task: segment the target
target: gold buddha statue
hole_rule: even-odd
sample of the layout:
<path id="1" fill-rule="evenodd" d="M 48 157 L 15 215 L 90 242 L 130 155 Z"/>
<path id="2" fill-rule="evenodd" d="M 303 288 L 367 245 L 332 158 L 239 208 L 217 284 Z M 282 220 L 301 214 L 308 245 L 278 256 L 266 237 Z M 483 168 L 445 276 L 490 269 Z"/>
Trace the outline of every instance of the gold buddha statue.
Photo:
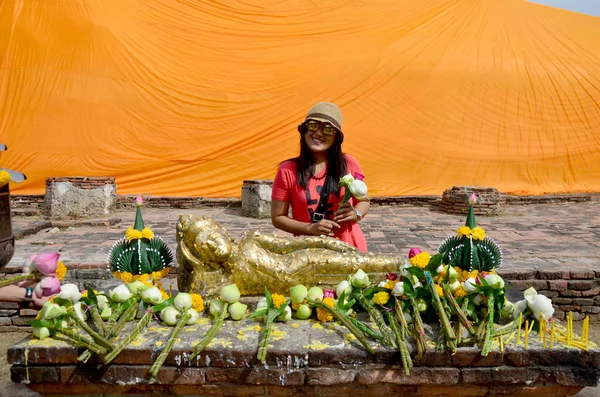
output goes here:
<path id="1" fill-rule="evenodd" d="M 230 237 L 224 228 L 216 223 L 211 218 L 188 215 L 181 215 L 177 225 L 177 260 L 179 264 L 178 287 L 180 291 L 194 292 L 209 296 L 218 294 L 223 285 L 236 283 L 242 295 L 263 295 L 265 285 L 272 292 L 287 294 L 289 288 L 298 284 L 328 286 L 332 287 L 360 269 L 370 274 L 376 274 L 383 278 L 386 273 L 396 271 L 403 262 L 399 256 L 359 252 L 356 248 L 340 240 L 324 236 L 279 237 L 274 234 L 264 234 L 257 231 L 246 231 L 239 242 Z"/>

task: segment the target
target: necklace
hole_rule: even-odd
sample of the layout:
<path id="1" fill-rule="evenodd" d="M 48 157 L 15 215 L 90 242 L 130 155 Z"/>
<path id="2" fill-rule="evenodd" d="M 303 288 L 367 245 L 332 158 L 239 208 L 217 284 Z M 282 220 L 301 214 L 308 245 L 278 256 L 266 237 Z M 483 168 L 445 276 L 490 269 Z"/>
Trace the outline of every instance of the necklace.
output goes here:
<path id="1" fill-rule="evenodd" d="M 311 178 L 312 179 L 318 181 L 322 180 L 326 177 L 326 173 L 324 173 L 321 177 L 317 177 L 313 175 Z"/>

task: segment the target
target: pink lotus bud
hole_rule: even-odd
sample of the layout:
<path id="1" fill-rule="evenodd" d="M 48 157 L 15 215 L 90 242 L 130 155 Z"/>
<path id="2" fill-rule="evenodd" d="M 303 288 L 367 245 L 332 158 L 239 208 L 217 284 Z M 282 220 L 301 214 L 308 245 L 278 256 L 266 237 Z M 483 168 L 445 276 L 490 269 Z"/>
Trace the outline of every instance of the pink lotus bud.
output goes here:
<path id="1" fill-rule="evenodd" d="M 475 193 L 472 193 L 469 198 L 468 201 L 470 205 L 474 205 L 477 201 L 477 197 Z"/>
<path id="2" fill-rule="evenodd" d="M 354 179 L 361 181 L 363 181 L 365 177 L 365 175 L 361 173 L 357 172 L 354 172 L 353 175 Z"/>
<path id="3" fill-rule="evenodd" d="M 421 250 L 418 248 L 411 248 L 409 251 L 408 258 L 410 259 L 417 255 L 421 253 Z"/>
<path id="4" fill-rule="evenodd" d="M 141 195 L 137 195 L 136 200 L 135 199 L 136 206 L 142 206 L 143 202 L 142 196 Z"/>
<path id="5" fill-rule="evenodd" d="M 30 274 L 37 270 L 36 266 L 34 262 L 35 258 L 36 258 L 37 254 L 33 254 L 26 258 L 22 266 L 22 273 L 25 274 Z"/>
<path id="6" fill-rule="evenodd" d="M 327 289 L 327 290 L 323 290 L 324 298 L 335 298 L 335 292 L 336 291 Z"/>
<path id="7" fill-rule="evenodd" d="M 34 258 L 34 262 L 37 269 L 40 273 L 46 276 L 55 276 L 56 272 L 60 255 L 58 252 L 53 252 L 49 253 L 43 253 L 38 255 Z"/>
<path id="8" fill-rule="evenodd" d="M 60 292 L 60 282 L 57 277 L 53 276 L 43 277 L 41 281 L 37 283 L 34 289 L 35 293 L 38 298 L 41 298 L 45 296 L 51 296 Z"/>
<path id="9" fill-rule="evenodd" d="M 397 275 L 394 273 L 391 272 L 386 275 L 386 279 L 389 280 L 393 281 L 397 280 Z"/>

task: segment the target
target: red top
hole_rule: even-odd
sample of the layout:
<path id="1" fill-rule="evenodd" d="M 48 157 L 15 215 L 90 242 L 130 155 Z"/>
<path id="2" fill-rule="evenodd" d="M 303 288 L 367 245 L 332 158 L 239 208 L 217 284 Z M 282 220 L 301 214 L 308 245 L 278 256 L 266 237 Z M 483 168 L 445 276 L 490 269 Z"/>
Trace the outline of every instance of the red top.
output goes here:
<path id="1" fill-rule="evenodd" d="M 302 222 L 310 223 L 320 198 L 320 193 L 325 181 L 325 177 L 321 180 L 309 179 L 306 191 L 297 182 L 295 161 L 289 159 L 280 165 L 273 184 L 271 199 L 289 203 L 292 208 L 292 219 Z M 334 228 L 334 236 L 356 247 L 359 251 L 366 252 L 367 248 L 366 240 L 357 222 L 340 222 L 340 229 Z M 341 187 L 338 195 L 330 194 L 325 212 L 325 219 L 333 220 L 335 211 L 339 208 L 339 204 L 345 193 L 345 187 Z M 347 173 L 353 174 L 356 172 L 363 173 L 356 159 L 345 153 Z M 349 200 L 354 207 L 359 201 L 353 197 Z M 326 169 L 314 176 L 317 178 L 321 177 L 326 173 Z"/>

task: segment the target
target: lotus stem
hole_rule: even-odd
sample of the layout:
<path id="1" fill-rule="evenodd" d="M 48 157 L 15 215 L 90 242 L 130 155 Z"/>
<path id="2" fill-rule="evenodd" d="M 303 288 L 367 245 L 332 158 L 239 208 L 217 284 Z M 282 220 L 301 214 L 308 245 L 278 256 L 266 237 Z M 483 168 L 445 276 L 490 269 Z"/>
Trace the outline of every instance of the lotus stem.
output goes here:
<path id="1" fill-rule="evenodd" d="M 484 357 L 488 355 L 491 349 L 494 335 L 494 321 L 493 323 L 494 315 L 494 303 L 495 299 L 493 294 L 489 294 L 487 298 L 488 302 L 487 324 L 486 329 L 485 336 L 482 349 L 481 354 Z"/>
<path id="2" fill-rule="evenodd" d="M 390 346 L 395 346 L 394 339 L 395 341 L 395 336 L 389 326 L 385 322 L 384 318 L 380 311 L 373 305 L 373 303 L 366 299 L 361 293 L 357 298 L 360 304 L 371 316 L 379 328 L 385 341 L 385 345 Z"/>
<path id="3" fill-rule="evenodd" d="M 405 373 L 405 375 L 410 376 L 410 369 L 413 365 L 410 355 L 410 353 L 401 332 L 399 328 L 393 312 L 389 311 L 391 312 L 386 312 L 386 316 L 390 325 L 390 327 L 394 333 L 396 337 L 396 341 L 401 357 Z"/>
<path id="4" fill-rule="evenodd" d="M 71 329 L 65 329 L 59 324 L 56 325 L 56 330 L 72 339 L 77 343 L 86 346 L 90 350 L 98 354 L 102 354 L 106 352 L 106 349 L 95 342 L 94 340 Z"/>
<path id="5" fill-rule="evenodd" d="M 116 337 L 121 331 L 124 326 L 131 318 L 133 316 L 137 313 L 138 307 L 138 302 L 136 299 L 122 314 L 109 332 L 109 337 Z"/>
<path id="6" fill-rule="evenodd" d="M 78 326 L 86 332 L 100 345 L 108 349 L 112 350 L 114 347 L 114 345 L 102 336 L 92 329 L 89 325 L 79 318 L 79 317 L 73 310 L 68 312 L 69 317 L 73 319 Z"/>
<path id="7" fill-rule="evenodd" d="M 117 344 L 112 351 L 103 357 L 104 364 L 108 364 L 114 360 L 127 345 L 129 345 L 147 325 L 152 319 L 154 313 L 147 311 L 132 330 L 127 337 Z"/>
<path id="8" fill-rule="evenodd" d="M 206 334 L 204 338 L 195 346 L 189 358 L 190 362 L 200 353 L 201 353 L 217 334 L 221 328 L 223 324 L 228 308 L 229 303 L 225 301 L 219 315 L 215 318 L 212 326 Z"/>
<path id="9" fill-rule="evenodd" d="M 262 331 L 262 337 L 259 343 L 259 347 L 257 356 L 258 360 L 264 364 L 266 362 L 266 358 L 267 354 L 269 341 L 272 331 L 273 325 L 273 321 L 267 315 L 267 321 Z"/>
<path id="10" fill-rule="evenodd" d="M 0 287 L 2 287 L 15 284 L 24 280 L 34 280 L 37 278 L 35 273 L 30 273 L 28 274 L 24 274 L 0 281 Z"/>
<path id="11" fill-rule="evenodd" d="M 310 304 L 314 306 L 319 307 L 327 311 L 337 320 L 349 330 L 365 348 L 369 353 L 374 354 L 372 347 L 370 346 L 363 333 L 350 321 L 346 315 L 343 315 L 333 308 L 319 301 L 315 301 L 308 298 L 307 300 Z"/>
<path id="12" fill-rule="evenodd" d="M 422 319 L 415 300 L 413 297 L 410 297 L 411 305 L 413 313 L 413 321 L 414 335 L 417 345 L 417 357 L 421 357 L 427 349 L 425 332 Z"/>
<path id="13" fill-rule="evenodd" d="M 99 312 L 97 306 L 93 305 L 90 308 L 90 315 L 94 324 L 96 326 L 98 333 L 103 337 L 107 336 L 106 335 L 106 331 L 104 326 L 104 322 L 101 317 Z"/>
<path id="14" fill-rule="evenodd" d="M 354 325 L 364 334 L 370 337 L 371 337 L 381 343 L 384 344 L 386 343 L 384 337 L 373 330 L 368 326 L 362 322 L 356 319 L 351 317 L 347 317 L 352 323 Z"/>
<path id="15" fill-rule="evenodd" d="M 191 316 L 187 310 L 180 318 L 169 338 L 165 347 L 152 365 L 149 371 L 150 376 L 149 383 L 153 383 L 156 381 L 156 377 L 160 369 L 164 363 L 179 334 Z"/>
<path id="16" fill-rule="evenodd" d="M 456 313 L 461 324 L 468 330 L 469 334 L 473 335 L 475 334 L 475 330 L 461 307 L 458 304 L 451 291 L 449 286 L 446 283 L 443 287 L 443 292 L 446 299 L 452 310 Z M 466 298 L 464 302 L 467 302 Z"/>

